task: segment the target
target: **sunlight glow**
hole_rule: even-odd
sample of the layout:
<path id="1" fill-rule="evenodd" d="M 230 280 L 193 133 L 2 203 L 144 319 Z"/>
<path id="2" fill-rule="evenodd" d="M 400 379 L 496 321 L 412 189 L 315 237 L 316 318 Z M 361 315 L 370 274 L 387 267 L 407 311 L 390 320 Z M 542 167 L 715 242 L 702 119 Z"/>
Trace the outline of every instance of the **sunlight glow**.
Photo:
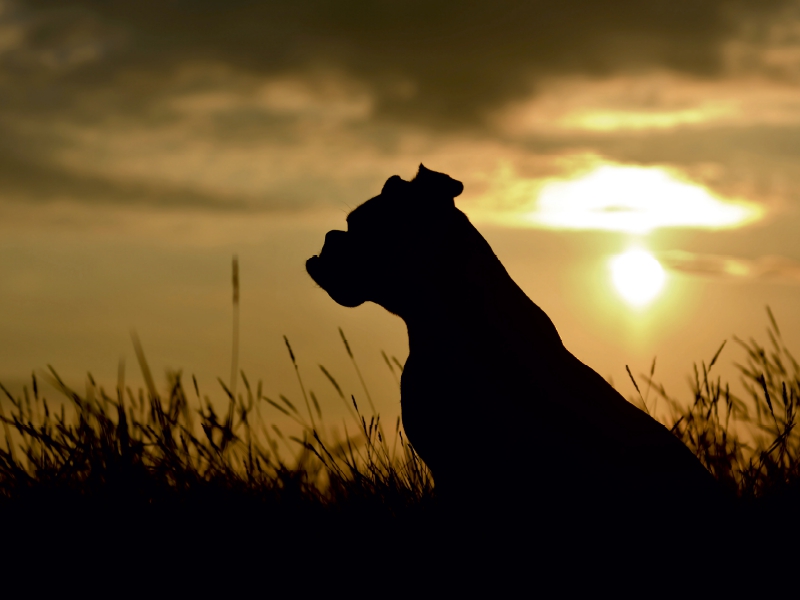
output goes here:
<path id="1" fill-rule="evenodd" d="M 640 248 L 633 248 L 612 258 L 609 264 L 613 283 L 618 292 L 627 303 L 635 307 L 641 307 L 647 304 L 657 296 L 663 287 L 666 277 L 663 267 L 653 256 L 650 252 Z"/>
<path id="2" fill-rule="evenodd" d="M 700 185 L 686 181 L 662 168 L 612 165 L 603 165 L 583 176 L 569 181 L 559 180 L 548 182 L 540 189 L 536 210 L 525 216 L 528 220 L 542 226 L 559 229 L 595 229 L 643 234 L 660 227 L 727 228 L 737 227 L 761 218 L 764 209 L 750 202 L 728 200 L 715 195 Z"/>
<path id="3" fill-rule="evenodd" d="M 736 116 L 736 112 L 729 106 L 706 106 L 702 107 L 682 110 L 662 111 L 601 110 L 585 111 L 569 114 L 560 120 L 560 124 L 567 128 L 574 128 L 595 131 L 613 131 L 629 129 L 635 130 L 652 129 L 667 129 L 682 125 L 699 124 L 728 117 Z"/>

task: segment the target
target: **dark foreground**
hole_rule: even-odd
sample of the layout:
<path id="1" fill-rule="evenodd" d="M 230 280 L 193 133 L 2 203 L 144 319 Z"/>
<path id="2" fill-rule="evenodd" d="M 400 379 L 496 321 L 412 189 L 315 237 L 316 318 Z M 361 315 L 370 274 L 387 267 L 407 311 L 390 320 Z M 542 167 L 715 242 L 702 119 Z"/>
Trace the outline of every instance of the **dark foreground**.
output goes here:
<path id="1" fill-rule="evenodd" d="M 379 418 L 353 414 L 361 430 L 347 440 L 329 441 L 309 425 L 302 438 L 285 438 L 278 428 L 266 428 L 258 407 L 279 410 L 303 420 L 292 402 L 273 402 L 243 380 L 246 392 L 229 398 L 227 414 L 217 414 L 196 388 L 191 403 L 178 374 L 172 377 L 169 392 L 160 396 L 153 386 L 136 396 L 129 390 L 112 398 L 94 387 L 83 397 L 54 379 L 68 401 L 68 408 L 56 410 L 39 394 L 35 378 L 22 398 L 9 397 L 2 417 L 8 444 L 0 453 L 0 522 L 5 573 L 21 568 L 43 573 L 63 571 L 68 578 L 110 579 L 150 590 L 155 579 L 203 590 L 207 585 L 249 591 L 361 588 L 370 580 L 384 588 L 421 590 L 435 585 L 449 591 L 468 591 L 484 585 L 533 591 L 557 584 L 565 594 L 572 588 L 625 585 L 640 578 L 659 580 L 688 573 L 712 587 L 755 572 L 736 570 L 753 561 L 769 564 L 798 555 L 797 509 L 800 505 L 800 439 L 794 427 L 800 388 L 800 370 L 772 324 L 772 349 L 742 342 L 749 360 L 741 369 L 750 398 L 734 398 L 726 385 L 709 375 L 719 355 L 696 368 L 692 401 L 679 403 L 646 376 L 636 384 L 670 405 L 673 414 L 666 426 L 694 452 L 724 490 L 721 498 L 655 502 L 648 506 L 600 497 L 588 486 L 568 502 L 557 501 L 546 480 L 537 481 L 537 462 L 547 458 L 530 456 L 530 468 L 518 478 L 535 481 L 535 496 L 519 498 L 513 481 L 498 481 L 489 473 L 474 473 L 477 503 L 437 499 L 430 475 L 396 425 L 388 437 Z M 296 448 L 291 461 L 281 458 Z"/>

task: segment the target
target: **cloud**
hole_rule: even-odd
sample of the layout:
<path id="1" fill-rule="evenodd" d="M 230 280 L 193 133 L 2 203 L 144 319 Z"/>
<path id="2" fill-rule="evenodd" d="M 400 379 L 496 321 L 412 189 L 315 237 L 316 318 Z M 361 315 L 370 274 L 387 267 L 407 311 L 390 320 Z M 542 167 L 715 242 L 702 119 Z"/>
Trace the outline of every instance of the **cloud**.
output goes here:
<path id="1" fill-rule="evenodd" d="M 574 168 L 569 177 L 540 177 L 533 179 L 520 178 L 509 166 L 496 172 L 491 178 L 491 185 L 486 193 L 487 200 L 502 199 L 492 206 L 497 218 L 510 225 L 570 230 L 600 230 L 644 234 L 659 228 L 676 228 L 725 229 L 741 227 L 761 219 L 764 214 L 763 206 L 746 200 L 721 197 L 702 185 L 688 179 L 673 169 L 664 167 L 612 164 L 598 158 L 586 157 L 587 165 L 582 168 Z"/>
<path id="2" fill-rule="evenodd" d="M 569 0 L 532 2 L 421 2 L 313 1 L 309 3 L 193 0 L 128 2 L 31 0 L 0 3 L 0 160 L 6 160 L 5 176 L 19 200 L 29 193 L 32 201 L 69 196 L 77 201 L 119 203 L 262 211 L 345 205 L 370 196 L 389 174 L 404 173 L 422 160 L 450 170 L 480 195 L 487 174 L 504 160 L 535 186 L 552 177 L 570 178 L 573 158 L 592 154 L 617 163 L 670 165 L 694 178 L 714 171 L 703 183 L 725 197 L 789 197 L 796 188 L 793 161 L 800 120 L 795 92 L 800 66 L 800 14 L 795 1 L 678 0 L 671 2 Z"/>
<path id="3" fill-rule="evenodd" d="M 721 80 L 698 79 L 665 72 L 654 72 L 642 75 L 619 75 L 602 79 L 566 77 L 552 79 L 537 93 L 526 100 L 514 102 L 498 110 L 492 120 L 504 134 L 515 137 L 564 134 L 582 132 L 595 134 L 685 129 L 707 131 L 712 128 L 744 128 L 756 126 L 800 126 L 800 97 L 796 83 L 771 80 L 763 76 L 732 77 Z"/>
<path id="4" fill-rule="evenodd" d="M 733 256 L 709 254 L 701 254 L 675 250 L 657 253 L 658 260 L 669 270 L 688 274 L 734 280 L 756 280 L 781 283 L 800 284 L 800 262 L 781 256 L 764 256 L 754 259 L 749 259 Z"/>
<path id="5" fill-rule="evenodd" d="M 790 0 L 677 0 L 666 2 L 572 0 L 463 2 L 456 8 L 450 2 L 413 0 L 391 3 L 362 0 L 295 2 L 282 0 L 266 3 L 232 0 L 223 4 L 209 0 L 110 2 L 102 0 L 74 0 L 66 10 L 60 0 L 33 0 L 16 5 L 27 30 L 23 45 L 8 58 L 26 66 L 28 78 L 57 71 L 61 82 L 89 89 L 101 88 L 128 72 L 147 76 L 156 87 L 173 77 L 176 70 L 188 63 L 219 62 L 255 76 L 272 77 L 322 68 L 336 69 L 368 85 L 375 95 L 377 115 L 404 121 L 417 120 L 438 127 L 480 123 L 485 111 L 536 89 L 540 79 L 556 75 L 583 75 L 601 78 L 618 72 L 638 72 L 654 67 L 706 77 L 720 76 L 727 66 L 723 49 L 740 38 L 751 54 L 768 45 L 770 26 L 796 3 Z M 138 93 L 148 93 L 146 81 Z"/>
<path id="6" fill-rule="evenodd" d="M 167 208 L 193 208 L 241 211 L 249 208 L 240 198 L 227 198 L 206 194 L 199 191 L 176 186 L 145 184 L 138 182 L 126 182 L 89 175 L 83 175 L 57 166 L 25 161 L 6 153 L 0 153 L 0 202 L 50 203 L 55 202 L 68 202 L 98 205 L 104 204 L 157 206 Z"/>

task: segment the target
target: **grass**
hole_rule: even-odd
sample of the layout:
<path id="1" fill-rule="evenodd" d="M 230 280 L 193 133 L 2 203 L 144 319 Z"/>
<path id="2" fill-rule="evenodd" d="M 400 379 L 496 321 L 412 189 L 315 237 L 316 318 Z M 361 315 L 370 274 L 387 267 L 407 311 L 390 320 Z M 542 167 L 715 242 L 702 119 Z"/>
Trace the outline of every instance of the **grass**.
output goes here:
<path id="1" fill-rule="evenodd" d="M 795 429 L 800 387 L 800 366 L 782 340 L 780 330 L 771 310 L 767 308 L 769 323 L 767 330 L 769 345 L 764 347 L 754 339 L 745 340 L 735 337 L 733 341 L 745 351 L 744 364 L 736 364 L 744 394 L 741 398 L 731 392 L 730 385 L 712 372 L 726 344 L 722 344 L 709 363 L 694 364 L 690 382 L 692 398 L 687 404 L 668 394 L 663 386 L 653 380 L 655 360 L 649 374 L 642 376 L 649 391 L 654 389 L 657 399 L 667 402 L 670 413 L 664 424 L 689 447 L 711 473 L 736 495 L 746 501 L 797 493 L 800 480 L 800 433 Z M 642 409 L 649 410 L 635 378 L 631 376 Z"/>
<path id="2" fill-rule="evenodd" d="M 254 390 L 244 372 L 239 372 L 240 393 L 219 379 L 226 409 L 220 410 L 200 391 L 194 376 L 188 386 L 180 372 L 171 373 L 166 391 L 158 391 L 138 341 L 133 342 L 147 388 L 135 391 L 125 385 L 122 367 L 117 389 L 110 395 L 90 377 L 84 395 L 68 387 L 52 367 L 47 376 L 65 399 L 56 411 L 42 394 L 36 375 L 18 398 L 0 385 L 11 410 L 0 412 L 6 446 L 0 450 L 0 511 L 26 526 L 18 539 L 34 539 L 29 528 L 37 522 L 41 536 L 60 520 L 45 515 L 66 514 L 81 523 L 126 523 L 128 528 L 142 528 L 141 542 L 175 535 L 176 526 L 201 536 L 192 543 L 231 546 L 256 538 L 269 539 L 274 551 L 291 556 L 309 551 L 305 544 L 334 539 L 343 553 L 405 553 L 397 539 L 418 540 L 436 519 L 434 489 L 430 473 L 404 436 L 400 421 L 387 425 L 373 412 L 365 416 L 359 398 L 373 403 L 343 332 L 342 341 L 363 386 L 358 398 L 346 394 L 329 370 L 320 367 L 352 420 L 341 438 L 335 436 L 324 418 L 325 408 L 305 386 L 288 338 L 285 342 L 304 397 L 301 407 L 282 395 L 275 399 L 264 396 L 260 381 Z M 725 343 L 709 362 L 694 365 L 689 402 L 670 396 L 654 378 L 655 360 L 649 373 L 631 378 L 639 396 L 631 400 L 655 414 L 659 403 L 668 407 L 665 425 L 692 450 L 713 475 L 740 498 L 743 505 L 788 507 L 797 500 L 800 487 L 800 438 L 794 426 L 800 389 L 800 367 L 784 344 L 777 324 L 769 311 L 768 346 L 753 340 L 734 339 L 744 351 L 745 361 L 737 366 L 745 394 L 739 397 L 714 373 Z M 288 435 L 272 422 L 275 415 L 295 421 L 299 435 Z M 384 359 L 396 378 L 395 365 L 384 353 Z"/>
<path id="3" fill-rule="evenodd" d="M 254 391 L 243 371 L 238 374 L 244 390 L 235 397 L 230 385 L 218 380 L 228 408 L 220 415 L 208 397 L 202 397 L 194 376 L 188 393 L 180 372 L 170 374 L 167 392 L 159 393 L 137 339 L 134 344 L 147 387 L 136 392 L 122 382 L 111 396 L 88 375 L 87 392 L 82 395 L 67 386 L 52 367 L 48 377 L 71 406 L 55 413 L 40 392 L 36 374 L 19 398 L 0 385 L 12 410 L 0 414 L 5 434 L 5 448 L 0 450 L 0 498 L 10 499 L 42 489 L 58 489 L 81 495 L 103 494 L 106 483 L 124 474 L 137 482 L 135 492 L 151 502 L 164 495 L 191 493 L 194 486 L 214 485 L 266 495 L 299 494 L 309 502 L 327 504 L 343 502 L 346 497 L 375 498 L 378 504 L 398 510 L 432 496 L 432 477 L 404 436 L 398 419 L 387 436 L 379 415 L 364 416 L 354 395 L 347 397 L 331 372 L 320 367 L 350 414 L 352 431 L 336 440 L 325 425 L 322 407 L 313 392 L 307 392 L 289 341 L 284 339 L 302 392 L 304 412 L 282 394 L 276 401 L 263 395 L 261 382 Z M 720 481 L 742 498 L 758 498 L 795 486 L 800 476 L 800 437 L 794 428 L 800 387 L 800 366 L 783 343 L 779 329 L 770 312 L 769 347 L 735 338 L 746 354 L 746 361 L 738 367 L 746 397 L 738 397 L 713 372 L 725 343 L 708 363 L 695 364 L 691 382 L 692 399 L 688 403 L 670 395 L 654 379 L 655 361 L 650 373 L 640 376 L 647 388 L 630 375 L 639 397 L 633 400 L 649 412 L 659 401 L 667 403 L 671 414 L 664 423 Z M 267 410 L 294 420 L 302 434 L 289 436 L 270 422 Z M 343 343 L 361 381 L 363 397 L 374 406 L 348 342 L 340 329 Z"/>
<path id="4" fill-rule="evenodd" d="M 0 449 L 0 498 L 7 500 L 52 492 L 83 497 L 101 497 L 123 485 L 127 493 L 147 504 L 192 495 L 197 488 L 214 488 L 236 494 L 251 494 L 281 502 L 286 496 L 307 504 L 336 505 L 349 499 L 372 500 L 375 504 L 393 512 L 423 501 L 433 493 L 430 474 L 405 438 L 398 419 L 393 428 L 391 445 L 378 415 L 364 416 L 354 396 L 347 399 L 335 378 L 321 366 L 340 399 L 349 404 L 353 432 L 340 439 L 327 432 L 320 404 L 313 392 L 307 393 L 288 339 L 286 345 L 298 377 L 306 409 L 305 413 L 282 394 L 277 401 L 262 395 L 261 382 L 255 391 L 243 371 L 238 374 L 245 391 L 235 397 L 230 386 L 218 380 L 228 408 L 221 415 L 207 396 L 202 397 L 194 376 L 188 393 L 180 373 L 170 373 L 167 393 L 158 392 L 138 341 L 133 339 L 147 388 L 135 391 L 120 384 L 112 398 L 89 374 L 87 392 L 83 396 L 68 386 L 51 366 L 49 380 L 69 403 L 58 412 L 51 410 L 48 400 L 40 395 L 37 377 L 32 375 L 31 392 L 24 388 L 23 396 L 15 398 L 1 383 L 0 388 L 13 408 L 9 414 L 0 414 L 5 431 L 5 449 Z M 267 409 L 295 421 L 302 433 L 298 436 L 285 434 L 263 414 Z"/>

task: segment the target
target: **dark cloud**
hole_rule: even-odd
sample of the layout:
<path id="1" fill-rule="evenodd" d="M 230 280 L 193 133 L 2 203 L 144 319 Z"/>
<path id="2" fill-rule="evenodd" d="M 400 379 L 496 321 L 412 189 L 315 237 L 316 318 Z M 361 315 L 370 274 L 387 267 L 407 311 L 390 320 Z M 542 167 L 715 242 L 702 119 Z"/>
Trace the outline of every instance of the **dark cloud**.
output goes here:
<path id="1" fill-rule="evenodd" d="M 85 174 L 78 174 L 71 170 L 26 160 L 7 153 L 0 153 L 0 201 L 9 201 L 21 200 L 27 203 L 46 203 L 56 201 L 78 202 L 87 204 L 148 205 L 170 208 L 190 207 L 194 208 L 231 211 L 252 210 L 254 203 L 247 203 L 238 197 L 227 198 L 177 186 L 146 184 L 138 182 L 122 182 L 118 180 Z M 291 202 L 277 202 L 269 208 L 291 208 Z"/>
<path id="2" fill-rule="evenodd" d="M 253 74 L 273 75 L 319 68 L 338 69 L 369 84 L 377 97 L 377 114 L 405 121 L 421 121 L 430 126 L 461 126 L 478 123 L 487 109 L 532 91 L 541 77 L 569 74 L 607 75 L 615 72 L 659 67 L 710 77 L 722 70 L 721 44 L 742 32 L 743 21 L 751 32 L 761 30 L 757 25 L 794 2 L 787 0 L 650 0 L 576 0 L 465 2 L 338 0 L 304 2 L 235 0 L 140 0 L 136 1 L 78 0 L 66 4 L 58 0 L 32 0 L 20 5 L 28 28 L 26 34 L 27 56 L 6 57 L 33 78 L 37 56 L 40 70 L 61 65 L 61 85 L 88 88 L 107 86 L 118 78 L 139 73 L 141 87 L 129 86 L 130 98 L 140 101 L 180 66 L 191 61 L 218 61 Z M 58 104 L 56 99 L 37 97 L 37 102 Z"/>
<path id="3" fill-rule="evenodd" d="M 758 49 L 775 42 L 774 25 L 797 0 L 559 0 L 516 2 L 373 1 L 125 0 L 0 0 L 0 181 L 6 198 L 30 196 L 32 201 L 66 197 L 88 201 L 255 210 L 311 206 L 318 202 L 339 202 L 382 177 L 386 156 L 404 153 L 417 163 L 435 144 L 445 145 L 462 135 L 477 148 L 486 141 L 485 160 L 550 152 L 592 152 L 626 162 L 720 162 L 737 173 L 738 156 L 792 156 L 797 148 L 795 131 L 777 127 L 718 128 L 713 131 L 607 132 L 567 131 L 512 137 L 498 130 L 491 116 L 510 103 L 535 96 L 559 76 L 598 80 L 665 70 L 692 80 L 720 80 L 729 67 L 724 49 L 739 39 L 745 61 L 771 76 Z M 410 130 L 423 141 L 409 145 L 403 135 Z M 650 92 L 641 94 L 643 106 L 652 100 Z M 340 174 L 346 156 L 349 171 Z"/>

